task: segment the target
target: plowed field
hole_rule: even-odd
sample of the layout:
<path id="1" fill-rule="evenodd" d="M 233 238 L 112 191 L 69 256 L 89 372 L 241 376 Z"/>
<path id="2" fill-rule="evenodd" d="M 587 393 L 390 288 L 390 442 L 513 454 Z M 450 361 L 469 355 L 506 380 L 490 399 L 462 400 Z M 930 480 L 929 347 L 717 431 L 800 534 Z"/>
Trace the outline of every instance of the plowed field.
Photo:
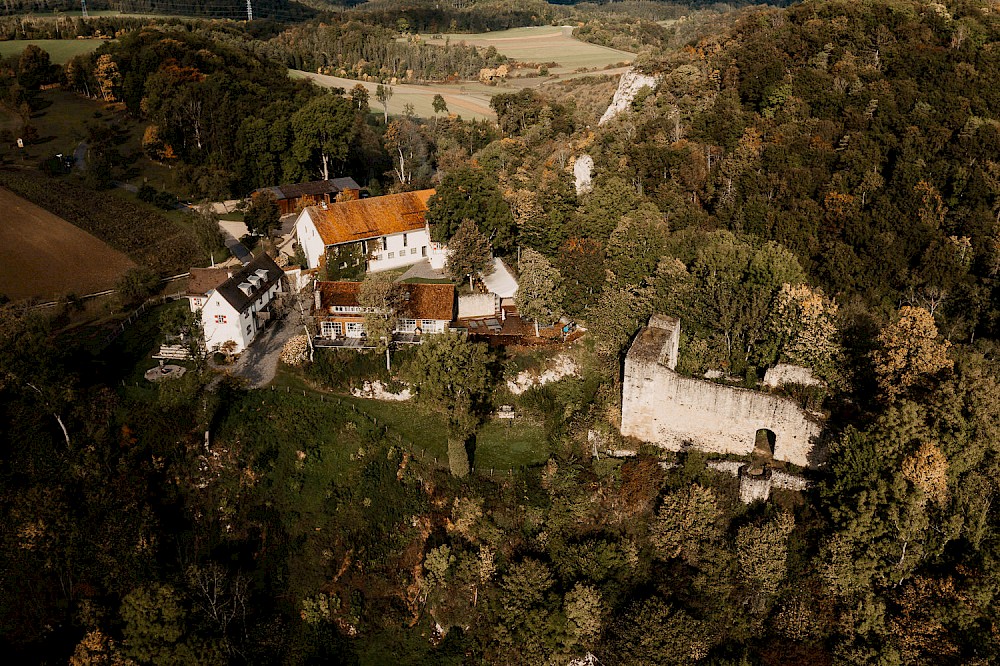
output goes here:
<path id="1" fill-rule="evenodd" d="M 71 293 L 82 295 L 111 288 L 124 272 L 135 265 L 130 259 L 94 236 L 5 189 L 0 187 L 0 292 L 13 300 L 34 297 L 46 298 Z"/>

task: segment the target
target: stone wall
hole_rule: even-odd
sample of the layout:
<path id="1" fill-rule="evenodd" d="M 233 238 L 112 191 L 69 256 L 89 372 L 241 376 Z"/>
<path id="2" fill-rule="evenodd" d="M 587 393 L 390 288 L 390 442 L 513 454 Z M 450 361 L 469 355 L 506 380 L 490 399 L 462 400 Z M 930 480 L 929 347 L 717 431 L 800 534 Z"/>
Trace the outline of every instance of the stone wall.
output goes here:
<path id="1" fill-rule="evenodd" d="M 654 320 L 651 325 L 643 329 L 636 338 L 626 357 L 622 408 L 622 434 L 674 450 L 690 447 L 709 452 L 747 455 L 753 452 L 758 429 L 770 429 L 775 435 L 774 458 L 801 466 L 816 467 L 823 463 L 823 454 L 817 443 L 821 425 L 790 400 L 770 394 L 722 385 L 679 375 L 663 363 L 670 362 L 679 322 L 676 329 L 657 326 Z"/>

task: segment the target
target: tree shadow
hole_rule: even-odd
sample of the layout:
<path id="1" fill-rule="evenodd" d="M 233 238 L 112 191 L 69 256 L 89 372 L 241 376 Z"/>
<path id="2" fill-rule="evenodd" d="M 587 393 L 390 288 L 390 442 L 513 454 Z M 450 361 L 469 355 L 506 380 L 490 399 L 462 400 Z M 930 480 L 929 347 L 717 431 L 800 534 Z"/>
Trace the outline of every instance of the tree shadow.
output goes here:
<path id="1" fill-rule="evenodd" d="M 473 433 L 465 442 L 465 448 L 469 463 L 470 472 L 476 468 L 475 461 L 475 455 L 477 447 L 477 434 Z"/>

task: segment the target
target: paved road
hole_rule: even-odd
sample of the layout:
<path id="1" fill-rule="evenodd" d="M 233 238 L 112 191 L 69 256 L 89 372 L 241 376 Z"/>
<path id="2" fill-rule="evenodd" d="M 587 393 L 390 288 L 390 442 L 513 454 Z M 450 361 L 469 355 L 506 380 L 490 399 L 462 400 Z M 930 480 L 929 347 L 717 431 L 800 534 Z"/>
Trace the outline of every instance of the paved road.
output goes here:
<path id="1" fill-rule="evenodd" d="M 248 232 L 246 225 L 242 222 L 236 221 L 220 220 L 219 223 L 220 228 L 223 233 L 225 245 L 238 260 L 245 265 L 252 259 L 252 255 L 248 250 L 238 239 Z"/>

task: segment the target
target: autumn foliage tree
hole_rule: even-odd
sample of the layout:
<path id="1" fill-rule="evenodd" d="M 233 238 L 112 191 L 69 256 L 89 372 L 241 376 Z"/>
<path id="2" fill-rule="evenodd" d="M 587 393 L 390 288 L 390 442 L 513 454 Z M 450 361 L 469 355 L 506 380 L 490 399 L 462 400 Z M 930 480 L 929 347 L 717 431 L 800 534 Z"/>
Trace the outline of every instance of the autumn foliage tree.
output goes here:
<path id="1" fill-rule="evenodd" d="M 950 343 L 946 340 L 939 341 L 937 328 L 930 313 L 921 307 L 905 306 L 900 309 L 898 319 L 883 329 L 878 338 L 879 347 L 874 351 L 873 358 L 876 380 L 885 398 L 890 401 L 894 399 L 907 389 L 917 384 L 925 377 L 951 368 L 953 364 L 947 353 Z"/>

